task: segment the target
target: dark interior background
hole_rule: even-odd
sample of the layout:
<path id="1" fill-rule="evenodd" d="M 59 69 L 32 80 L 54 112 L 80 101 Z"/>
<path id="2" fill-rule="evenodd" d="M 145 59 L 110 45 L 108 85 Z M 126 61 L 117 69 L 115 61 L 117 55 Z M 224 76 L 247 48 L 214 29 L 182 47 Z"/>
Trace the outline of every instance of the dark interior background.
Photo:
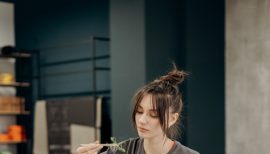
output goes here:
<path id="1" fill-rule="evenodd" d="M 183 133 L 181 141 L 186 145 L 204 154 L 225 154 L 224 109 L 224 13 L 225 2 L 210 0 L 203 1 L 187 0 L 158 1 L 148 0 L 80 0 L 72 1 L 60 0 L 56 1 L 50 0 L 9 0 L 15 4 L 15 21 L 16 47 L 22 49 L 39 49 L 61 44 L 68 44 L 88 39 L 92 36 L 110 37 L 110 45 L 104 48 L 109 49 L 110 59 L 106 61 L 100 61 L 100 65 L 109 65 L 111 71 L 107 74 L 99 76 L 108 76 L 108 78 L 101 77 L 96 80 L 101 83 L 100 88 L 110 89 L 111 102 L 109 111 L 112 119 L 112 135 L 120 139 L 124 139 L 136 135 L 130 121 L 131 99 L 137 88 L 168 71 L 171 67 L 170 62 L 175 61 L 177 65 L 190 73 L 189 78 L 182 88 L 185 102 L 185 108 L 183 122 Z M 92 89 L 87 75 L 81 75 L 71 78 L 67 76 L 45 82 L 42 90 L 44 95 L 51 94 L 85 91 Z M 66 60 L 76 57 L 92 56 L 85 46 L 84 50 L 80 51 L 75 49 L 68 52 L 63 49 L 56 51 L 42 51 L 41 58 L 43 62 L 52 62 L 60 60 Z M 55 71 L 85 68 L 91 67 L 89 63 L 83 63 L 70 66 L 66 65 L 59 68 L 43 70 L 43 73 L 50 73 Z"/>

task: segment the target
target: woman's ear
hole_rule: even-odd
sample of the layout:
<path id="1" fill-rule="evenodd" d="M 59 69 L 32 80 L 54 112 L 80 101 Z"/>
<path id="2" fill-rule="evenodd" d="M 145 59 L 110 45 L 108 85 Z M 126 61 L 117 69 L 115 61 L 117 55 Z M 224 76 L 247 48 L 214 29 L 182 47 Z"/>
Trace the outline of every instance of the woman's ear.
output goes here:
<path id="1" fill-rule="evenodd" d="M 171 115 L 170 113 L 169 122 L 169 127 L 170 127 L 175 124 L 179 117 L 179 114 L 177 113 L 172 113 Z"/>

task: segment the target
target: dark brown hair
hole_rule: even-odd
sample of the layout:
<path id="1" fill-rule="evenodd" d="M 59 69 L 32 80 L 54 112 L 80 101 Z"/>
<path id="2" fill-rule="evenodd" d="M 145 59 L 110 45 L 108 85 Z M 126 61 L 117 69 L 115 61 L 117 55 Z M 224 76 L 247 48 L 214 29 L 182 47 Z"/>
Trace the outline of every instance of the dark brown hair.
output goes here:
<path id="1" fill-rule="evenodd" d="M 177 137 L 180 133 L 179 125 L 180 125 L 181 114 L 183 106 L 182 98 L 182 94 L 179 90 L 178 85 L 183 82 L 187 74 L 183 71 L 177 69 L 177 68 L 174 63 L 173 66 L 173 70 L 171 71 L 166 75 L 162 76 L 159 78 L 149 83 L 137 91 L 136 95 L 135 93 L 133 100 L 134 102 L 134 107 L 132 117 L 134 127 L 136 128 L 136 123 L 135 118 L 137 110 L 144 96 L 149 95 L 151 95 L 153 108 L 157 111 L 158 118 L 161 125 L 161 127 L 163 131 L 169 138 L 173 138 Z M 176 123 L 169 128 L 169 116 L 170 112 L 173 113 L 178 113 L 179 117 Z"/>

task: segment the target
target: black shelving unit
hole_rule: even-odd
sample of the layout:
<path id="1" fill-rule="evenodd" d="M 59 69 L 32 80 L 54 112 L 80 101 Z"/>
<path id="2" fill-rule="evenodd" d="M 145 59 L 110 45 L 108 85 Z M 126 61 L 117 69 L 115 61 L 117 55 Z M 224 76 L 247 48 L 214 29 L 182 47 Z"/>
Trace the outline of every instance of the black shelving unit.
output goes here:
<path id="1" fill-rule="evenodd" d="M 106 71 L 106 73 L 110 74 L 110 65 L 104 67 L 99 65 L 98 63 L 103 60 L 110 61 L 110 56 L 109 51 L 105 54 L 98 53 L 99 47 L 98 43 L 100 42 L 109 44 L 110 38 L 92 36 L 90 39 L 77 42 L 74 42 L 66 44 L 62 44 L 48 47 L 35 50 L 36 60 L 37 66 L 36 70 L 37 74 L 33 78 L 37 84 L 37 99 L 40 100 L 56 99 L 65 98 L 69 98 L 81 96 L 93 96 L 96 101 L 98 96 L 102 96 L 106 102 L 105 104 L 102 104 L 106 111 L 101 115 L 105 118 L 104 122 L 109 126 L 106 128 L 101 128 L 101 132 L 102 131 L 106 132 L 101 137 L 101 141 L 105 141 L 108 142 L 111 134 L 111 130 L 109 115 L 109 107 L 110 95 L 111 91 L 110 88 L 106 89 L 101 89 L 103 90 L 98 89 L 98 77 L 97 79 L 98 72 Z M 48 94 L 49 93 L 44 92 L 45 86 L 44 79 L 45 81 L 49 78 L 57 78 L 55 77 L 61 78 L 70 75 L 75 74 L 79 74 L 81 73 L 86 73 L 90 74 L 91 78 L 84 81 L 86 86 L 88 86 L 90 90 L 69 92 Z M 72 48 L 75 46 L 88 46 L 87 51 L 88 55 L 87 57 L 73 58 L 66 59 L 62 60 L 55 59 L 54 61 L 46 62 L 43 61 L 42 52 L 50 50 L 54 51 L 61 50 L 68 48 Z M 62 68 L 67 66 L 76 64 L 80 64 L 82 63 L 90 63 L 92 65 L 86 66 L 82 69 L 74 70 L 67 70 L 59 72 L 60 71 L 54 72 L 45 72 L 44 70 L 53 68 L 58 67 Z"/>
<path id="2" fill-rule="evenodd" d="M 18 154 L 22 153 L 27 154 L 31 154 L 32 140 L 32 107 L 32 88 L 31 90 L 32 79 L 31 75 L 32 71 L 32 55 L 29 53 L 21 53 L 17 52 L 19 53 L 15 53 L 8 55 L 4 55 L 0 54 L 0 58 L 5 59 L 9 58 L 10 59 L 15 59 L 15 82 L 7 84 L 0 83 L 0 87 L 12 87 L 16 88 L 16 95 L 17 97 L 21 97 L 25 99 L 24 107 L 24 111 L 16 112 L 8 112 L 10 111 L 0 113 L 0 116 L 16 116 L 16 123 L 13 124 L 18 124 L 23 126 L 25 127 L 26 135 L 26 140 L 21 141 L 17 141 L 1 142 L 0 144 L 12 145 L 16 145 L 17 151 Z"/>
<path id="3" fill-rule="evenodd" d="M 38 99 L 62 98 L 65 97 L 84 96 L 88 96 L 90 95 L 95 97 L 99 95 L 108 95 L 109 98 L 110 96 L 110 89 L 102 90 L 97 90 L 97 72 L 100 71 L 110 71 L 110 67 L 100 67 L 97 65 L 97 61 L 107 59 L 107 60 L 111 59 L 109 54 L 103 55 L 97 55 L 97 42 L 105 42 L 109 43 L 110 39 L 105 37 L 99 37 L 93 36 L 89 38 L 91 39 L 81 41 L 79 42 L 74 42 L 67 44 L 62 44 L 43 48 L 36 50 L 38 68 L 37 69 L 38 74 L 33 78 L 38 80 Z M 59 76 L 63 76 L 72 74 L 76 74 L 74 73 L 91 73 L 92 77 L 92 81 L 86 82 L 92 89 L 91 91 L 75 92 L 62 93 L 52 94 L 47 94 L 42 92 L 43 86 L 42 80 L 48 78 Z M 79 46 L 81 45 L 89 45 L 89 50 L 90 56 L 88 57 L 79 58 L 59 61 L 50 62 L 42 63 L 41 60 L 41 54 L 42 50 L 52 50 L 65 48 L 75 46 Z M 59 66 L 64 66 L 70 64 L 81 63 L 85 62 L 92 62 L 92 64 L 91 68 L 87 68 L 84 70 L 77 70 L 61 72 L 43 74 L 41 69 Z"/>

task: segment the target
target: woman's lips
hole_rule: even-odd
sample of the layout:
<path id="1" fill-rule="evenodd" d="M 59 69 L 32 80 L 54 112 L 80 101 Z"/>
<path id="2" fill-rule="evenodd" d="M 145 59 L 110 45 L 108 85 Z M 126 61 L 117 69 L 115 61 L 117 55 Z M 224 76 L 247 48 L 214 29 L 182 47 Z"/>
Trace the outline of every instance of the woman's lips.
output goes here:
<path id="1" fill-rule="evenodd" d="M 150 130 L 140 127 L 138 127 L 138 130 L 143 133 L 148 131 Z"/>

